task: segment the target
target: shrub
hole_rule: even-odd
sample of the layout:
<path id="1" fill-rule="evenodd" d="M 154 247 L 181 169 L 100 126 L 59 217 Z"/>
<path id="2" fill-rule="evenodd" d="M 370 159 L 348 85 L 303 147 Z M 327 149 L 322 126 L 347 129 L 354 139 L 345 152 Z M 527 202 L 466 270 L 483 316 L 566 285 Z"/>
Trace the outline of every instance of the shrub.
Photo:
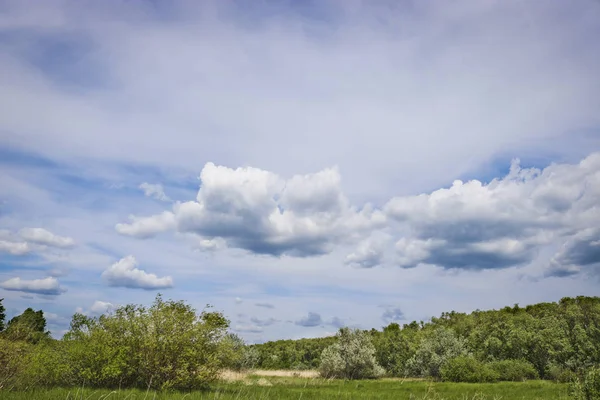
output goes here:
<path id="1" fill-rule="evenodd" d="M 585 372 L 582 377 L 578 378 L 571 383 L 570 388 L 570 397 L 575 400 L 596 400 L 600 399 L 600 367 L 592 367 Z"/>
<path id="2" fill-rule="evenodd" d="M 48 340 L 32 347 L 24 360 L 25 366 L 22 372 L 22 379 L 27 382 L 28 386 L 44 387 L 65 386 L 72 386 L 78 383 L 74 374 L 72 364 L 69 344 L 61 341 L 52 341 Z"/>
<path id="3" fill-rule="evenodd" d="M 576 377 L 576 373 L 570 369 L 556 364 L 551 364 L 547 369 L 545 375 L 546 378 L 560 383 L 567 383 L 573 381 Z"/>
<path id="4" fill-rule="evenodd" d="M 89 318 L 77 313 L 73 318 L 70 331 L 64 337 L 67 343 L 74 373 L 79 383 L 99 387 L 135 387 L 159 389 L 176 388 L 183 389 L 203 387 L 218 378 L 218 374 L 223 366 L 223 358 L 219 357 L 228 322 L 220 313 L 204 312 L 198 316 L 194 309 L 182 302 L 164 301 L 159 294 L 150 308 L 133 305 L 129 305 L 118 308 L 110 315 L 104 315 L 98 318 Z"/>
<path id="5" fill-rule="evenodd" d="M 22 379 L 22 374 L 26 366 L 26 359 L 32 346 L 23 342 L 15 342 L 4 339 L 0 337 L 0 390 L 14 388 L 25 382 Z"/>
<path id="6" fill-rule="evenodd" d="M 448 360 L 441 369 L 441 376 L 443 381 L 458 382 L 468 382 L 472 383 L 489 382 L 494 382 L 498 380 L 499 374 L 487 365 L 470 356 L 461 356 Z"/>
<path id="7" fill-rule="evenodd" d="M 337 335 L 337 342 L 323 350 L 321 357 L 320 373 L 323 377 L 330 378 L 360 379 L 381 377 L 385 372 L 383 368 L 377 364 L 375 357 L 375 348 L 372 343 L 369 335 L 365 332 L 348 328 L 341 328 Z"/>
<path id="8" fill-rule="evenodd" d="M 406 374 L 410 376 L 441 378 L 441 369 L 450 359 L 467 355 L 466 344 L 464 340 L 456 336 L 453 331 L 445 328 L 438 328 L 430 333 L 423 339 L 414 356 L 409 359 L 406 366 Z"/>
<path id="9" fill-rule="evenodd" d="M 538 379 L 539 377 L 535 367 L 529 362 L 525 360 L 504 360 L 492 362 L 488 365 L 499 375 L 499 379 L 503 381 L 522 381 L 530 379 Z"/>

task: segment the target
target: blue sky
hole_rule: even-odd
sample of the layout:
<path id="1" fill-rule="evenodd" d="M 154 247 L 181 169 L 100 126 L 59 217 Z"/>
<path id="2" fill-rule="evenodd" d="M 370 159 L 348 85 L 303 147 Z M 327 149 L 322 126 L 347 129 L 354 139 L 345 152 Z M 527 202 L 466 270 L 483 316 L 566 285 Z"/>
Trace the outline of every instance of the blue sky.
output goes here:
<path id="1" fill-rule="evenodd" d="M 231 320 L 231 328 L 250 342 L 327 335 L 343 324 L 367 328 L 426 319 L 449 310 L 465 311 L 557 300 L 564 296 L 600 295 L 600 114 L 600 44 L 600 3 L 592 0 L 532 2 L 290 1 L 174 1 L 48 1 L 36 5 L 0 0 L 0 294 L 11 316 L 29 306 L 43 309 L 57 338 L 66 328 L 74 311 L 95 315 L 122 303 L 150 303 L 158 291 L 201 308 L 211 303 Z"/>

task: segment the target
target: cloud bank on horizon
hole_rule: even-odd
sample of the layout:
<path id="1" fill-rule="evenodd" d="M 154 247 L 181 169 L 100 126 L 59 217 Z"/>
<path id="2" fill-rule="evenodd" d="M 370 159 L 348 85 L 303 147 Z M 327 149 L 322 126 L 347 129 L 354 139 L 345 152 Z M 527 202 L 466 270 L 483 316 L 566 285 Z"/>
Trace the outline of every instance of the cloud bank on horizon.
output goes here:
<path id="1" fill-rule="evenodd" d="M 59 336 L 75 311 L 94 316 L 128 302 L 148 303 L 158 291 L 201 307 L 211 303 L 232 319 L 232 329 L 251 341 L 324 335 L 345 324 L 367 328 L 428 318 L 441 312 L 557 300 L 563 296 L 600 295 L 600 183 L 600 45 L 600 3 L 592 0 L 533 2 L 476 1 L 440 2 L 267 2 L 243 8 L 238 2 L 93 2 L 49 1 L 33 9 L 18 1 L 0 0 L 0 188 L 0 293 L 12 315 L 31 305 L 50 313 L 49 327 Z"/>

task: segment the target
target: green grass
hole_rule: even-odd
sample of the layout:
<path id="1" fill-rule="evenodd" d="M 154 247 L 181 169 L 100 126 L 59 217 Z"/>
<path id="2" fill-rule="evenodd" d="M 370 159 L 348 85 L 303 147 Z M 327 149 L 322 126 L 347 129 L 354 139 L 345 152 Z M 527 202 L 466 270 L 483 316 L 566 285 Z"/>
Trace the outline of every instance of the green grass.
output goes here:
<path id="1" fill-rule="evenodd" d="M 211 400 L 290 399 L 302 400 L 317 399 L 387 399 L 442 400 L 538 400 L 567 399 L 567 385 L 544 381 L 508 382 L 489 384 L 434 383 L 420 381 L 381 380 L 375 381 L 327 381 L 320 379 L 278 378 L 267 378 L 251 377 L 247 383 L 216 383 L 211 390 L 187 393 L 183 392 L 163 392 L 127 390 L 116 391 L 85 389 L 55 389 L 20 392 L 0 391 L 0 399 L 5 400 L 27 400 L 31 399 L 50 400 L 142 400 L 185 400 Z M 268 384 L 272 386 L 261 386 L 257 383 Z"/>

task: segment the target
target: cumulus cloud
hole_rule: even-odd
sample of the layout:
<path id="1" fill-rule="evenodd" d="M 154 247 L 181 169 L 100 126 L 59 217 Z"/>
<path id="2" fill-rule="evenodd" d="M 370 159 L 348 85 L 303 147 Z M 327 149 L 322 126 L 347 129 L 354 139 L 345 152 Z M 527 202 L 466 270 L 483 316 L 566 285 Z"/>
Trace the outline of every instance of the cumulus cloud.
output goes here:
<path id="1" fill-rule="evenodd" d="M 23 228 L 17 233 L 13 233 L 6 230 L 0 231 L 0 252 L 7 253 L 13 255 L 22 255 L 30 253 L 36 250 L 41 250 L 46 246 L 60 248 L 71 248 L 75 243 L 73 239 L 69 237 L 62 237 L 42 228 Z"/>
<path id="2" fill-rule="evenodd" d="M 165 211 L 163 213 L 148 217 L 142 217 L 130 216 L 131 223 L 120 223 L 115 226 L 116 231 L 122 235 L 131 236 L 143 239 L 152 237 L 159 233 L 167 231 L 172 229 L 176 226 L 175 221 L 175 215 L 171 212 Z"/>
<path id="3" fill-rule="evenodd" d="M 54 247 L 63 248 L 68 248 L 74 246 L 75 243 L 73 239 L 69 237 L 65 237 L 57 235 L 45 229 L 41 228 L 24 228 L 19 231 L 19 236 L 28 242 L 43 245 Z"/>
<path id="4" fill-rule="evenodd" d="M 237 304 L 241 304 L 243 301 L 244 300 L 239 297 L 237 297 L 234 300 L 236 305 Z"/>
<path id="5" fill-rule="evenodd" d="M 102 273 L 102 277 L 110 286 L 132 288 L 136 288 L 148 290 L 169 288 L 173 287 L 173 279 L 169 276 L 159 278 L 156 275 L 137 268 L 138 263 L 134 257 L 130 255 L 116 262 Z"/>
<path id="6" fill-rule="evenodd" d="M 23 255 L 29 253 L 31 250 L 30 246 L 25 242 L 13 242 L 4 240 L 0 240 L 0 252 L 7 253 L 13 255 Z"/>
<path id="7" fill-rule="evenodd" d="M 300 319 L 295 322 L 296 325 L 306 327 L 314 327 L 323 324 L 323 321 L 320 314 L 313 312 L 309 312 L 307 316 Z"/>
<path id="8" fill-rule="evenodd" d="M 352 253 L 347 256 L 345 260 L 345 264 L 351 266 L 361 268 L 373 268 L 383 263 L 384 254 L 390 237 L 379 235 L 377 236 L 372 236 L 360 242 Z"/>
<path id="9" fill-rule="evenodd" d="M 450 188 L 437 190 L 429 194 L 393 198 L 385 205 L 385 212 L 390 219 L 410 228 L 411 235 L 402 237 L 396 242 L 397 264 L 403 267 L 414 267 L 421 263 L 437 265 L 444 268 L 483 269 L 503 268 L 525 264 L 532 261 L 542 246 L 571 235 L 576 231 L 598 225 L 600 221 L 600 211 L 596 206 L 600 198 L 600 153 L 594 153 L 575 165 L 565 164 L 553 164 L 542 170 L 534 168 L 521 168 L 517 159 L 512 163 L 510 171 L 505 177 L 493 180 L 487 184 L 475 180 L 467 182 L 455 181 Z M 556 257 L 558 263 L 562 257 Z"/>
<path id="10" fill-rule="evenodd" d="M 173 201 L 165 194 L 163 186 L 160 184 L 152 184 L 145 182 L 138 187 L 143 190 L 145 196 L 153 198 L 160 201 L 167 202 Z"/>
<path id="11" fill-rule="evenodd" d="M 388 324 L 392 322 L 396 322 L 401 321 L 405 319 L 405 316 L 403 312 L 400 308 L 387 308 L 383 313 L 381 317 L 381 318 L 384 322 Z"/>
<path id="12" fill-rule="evenodd" d="M 580 272 L 587 267 L 596 268 L 600 267 L 600 228 L 589 228 L 577 233 L 563 244 L 561 248 L 550 261 L 550 266 L 547 272 L 547 276 L 569 276 Z"/>
<path id="13" fill-rule="evenodd" d="M 53 277 L 49 277 L 41 279 L 28 280 L 22 279 L 19 277 L 15 277 L 0 283 L 0 287 L 6 290 L 13 291 L 18 291 L 28 293 L 33 293 L 41 295 L 55 296 L 66 292 L 65 288 L 61 287 L 57 279 Z"/>
<path id="14" fill-rule="evenodd" d="M 201 186 L 195 201 L 176 204 L 173 213 L 166 212 L 159 215 L 135 220 L 130 224 L 117 224 L 117 232 L 139 237 L 149 237 L 156 233 L 175 228 L 180 232 L 194 233 L 209 240 L 220 238 L 230 247 L 241 248 L 258 254 L 285 255 L 304 257 L 329 253 L 335 245 L 385 222 L 383 214 L 368 205 L 358 210 L 351 206 L 341 190 L 340 172 L 335 168 L 327 169 L 310 175 L 298 175 L 286 180 L 271 172 L 251 167 L 234 169 L 207 163 L 200 174 Z"/>
<path id="15" fill-rule="evenodd" d="M 272 309 L 276 307 L 273 304 L 264 302 L 262 303 L 255 303 L 255 306 L 265 308 Z"/>
<path id="16" fill-rule="evenodd" d="M 112 303 L 96 300 L 90 308 L 90 311 L 95 314 L 103 314 L 108 312 L 114 309 L 114 305 Z"/>

